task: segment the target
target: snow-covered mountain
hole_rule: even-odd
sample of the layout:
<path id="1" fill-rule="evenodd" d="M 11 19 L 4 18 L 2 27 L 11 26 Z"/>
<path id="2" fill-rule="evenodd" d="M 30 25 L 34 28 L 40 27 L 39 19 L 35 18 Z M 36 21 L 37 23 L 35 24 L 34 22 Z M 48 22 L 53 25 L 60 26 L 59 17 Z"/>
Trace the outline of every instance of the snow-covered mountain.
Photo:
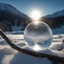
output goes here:
<path id="1" fill-rule="evenodd" d="M 0 28 L 4 31 L 20 31 L 25 29 L 26 25 L 30 22 L 31 22 L 31 19 L 26 15 L 18 10 L 13 6 L 9 4 L 4 3 L 0 3 Z M 63 27 L 64 23 L 64 10 L 60 10 L 62 11 L 58 11 L 50 15 L 45 16 L 44 19 L 42 16 L 41 20 L 47 23 L 51 28 L 56 29 L 54 30 L 53 30 L 55 34 L 56 32 L 60 33 L 64 33 L 63 29 L 64 29 Z M 56 31 L 55 32 L 55 30 L 56 30 Z M 58 30 L 59 30 L 59 31 L 58 32 Z M 61 31 L 60 32 L 60 30 L 61 30 Z"/>
<path id="2" fill-rule="evenodd" d="M 60 10 L 62 11 L 58 11 L 54 13 L 41 18 L 41 20 L 45 22 L 51 27 L 54 34 L 60 33 L 64 33 L 64 10 Z"/>
<path id="3" fill-rule="evenodd" d="M 64 10 L 60 10 L 62 11 L 58 11 L 52 14 L 45 16 L 48 18 L 53 18 L 61 16 L 64 16 Z"/>
<path id="4" fill-rule="evenodd" d="M 19 30 L 24 30 L 24 29 L 28 22 L 30 22 L 30 18 L 25 14 L 16 9 L 15 7 L 9 4 L 4 3 L 0 3 L 0 28 L 4 31 L 19 31 L 17 30 L 21 31 Z"/>
<path id="5" fill-rule="evenodd" d="M 2 11 L 6 11 L 19 16 L 21 17 L 28 18 L 28 16 L 23 13 L 22 13 L 19 11 L 13 6 L 9 4 L 4 3 L 0 3 L 0 13 Z"/>

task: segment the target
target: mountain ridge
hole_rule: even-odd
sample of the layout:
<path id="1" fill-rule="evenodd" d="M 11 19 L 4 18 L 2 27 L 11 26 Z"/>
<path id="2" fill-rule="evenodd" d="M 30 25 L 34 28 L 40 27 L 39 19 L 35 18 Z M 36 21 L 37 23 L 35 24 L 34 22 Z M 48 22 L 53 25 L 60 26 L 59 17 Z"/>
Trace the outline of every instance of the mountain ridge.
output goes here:
<path id="1" fill-rule="evenodd" d="M 14 31 L 18 29 L 18 30 L 24 30 L 25 26 L 29 23 L 27 22 L 30 22 L 30 17 L 26 15 L 18 10 L 13 6 L 9 4 L 4 3 L 0 3 L 0 28 L 4 31 L 11 31 L 15 30 Z M 15 27 L 16 25 L 16 29 Z M 19 29 L 18 28 L 19 26 Z M 14 28 L 15 29 L 13 29 L 13 28 Z"/>
<path id="2" fill-rule="evenodd" d="M 18 15 L 24 17 L 28 17 L 26 14 L 22 13 L 18 10 L 16 10 L 18 9 L 13 6 L 9 4 L 5 3 L 0 3 L 0 12 L 1 10 L 4 11 L 8 11 Z"/>
<path id="3" fill-rule="evenodd" d="M 47 15 L 44 17 L 49 18 L 54 18 L 60 16 L 64 16 L 64 8 L 63 10 L 57 11 L 52 14 Z"/>

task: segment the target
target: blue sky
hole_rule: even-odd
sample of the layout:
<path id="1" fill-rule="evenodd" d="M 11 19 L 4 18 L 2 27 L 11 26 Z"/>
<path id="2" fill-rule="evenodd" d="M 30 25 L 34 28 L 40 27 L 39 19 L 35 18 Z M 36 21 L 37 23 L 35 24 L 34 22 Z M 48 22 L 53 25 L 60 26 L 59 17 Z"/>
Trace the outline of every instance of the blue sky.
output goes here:
<path id="1" fill-rule="evenodd" d="M 54 12 L 59 11 L 64 9 L 64 0 L 0 0 L 0 3 L 7 3 L 12 5 L 18 9 L 20 11 L 28 15 L 29 16 L 30 16 L 30 12 L 35 9 L 41 10 L 40 11 L 42 15 L 42 16 L 54 13 Z"/>

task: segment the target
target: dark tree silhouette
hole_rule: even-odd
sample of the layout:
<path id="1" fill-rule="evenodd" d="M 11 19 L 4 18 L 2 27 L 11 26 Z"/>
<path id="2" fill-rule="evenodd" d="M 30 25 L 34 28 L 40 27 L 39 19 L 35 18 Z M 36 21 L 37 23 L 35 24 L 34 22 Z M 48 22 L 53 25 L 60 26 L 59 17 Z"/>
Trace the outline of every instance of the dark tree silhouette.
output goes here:
<path id="1" fill-rule="evenodd" d="M 64 25 L 64 16 L 58 16 L 60 17 L 50 18 L 43 17 L 39 20 L 46 22 L 51 28 L 55 29 L 60 27 Z"/>

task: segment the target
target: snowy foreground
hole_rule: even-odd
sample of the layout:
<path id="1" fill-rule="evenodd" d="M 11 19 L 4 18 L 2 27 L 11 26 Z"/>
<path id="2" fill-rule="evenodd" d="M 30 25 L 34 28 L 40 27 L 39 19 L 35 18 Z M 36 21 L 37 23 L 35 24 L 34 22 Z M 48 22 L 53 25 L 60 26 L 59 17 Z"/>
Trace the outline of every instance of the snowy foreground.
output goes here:
<path id="1" fill-rule="evenodd" d="M 50 60 L 46 58 L 42 58 L 36 57 L 31 56 L 17 51 L 11 48 L 4 40 L 0 35 L 0 64 L 52 64 L 54 63 Z M 64 57 L 64 46 L 62 42 L 63 38 L 64 38 L 64 34 L 61 34 L 60 37 L 57 33 L 57 35 L 53 35 L 53 40 L 51 46 L 50 45 L 49 49 L 43 51 L 39 51 L 43 53 L 59 56 L 62 57 Z M 21 32 L 18 33 L 6 33 L 6 35 L 10 38 L 12 42 L 20 47 L 27 49 L 28 49 L 28 46 L 27 48 L 24 42 L 23 33 L 21 35 Z M 59 52 L 59 50 L 60 50 L 60 51 Z M 59 63 L 58 62 L 58 64 L 59 64 Z"/>

